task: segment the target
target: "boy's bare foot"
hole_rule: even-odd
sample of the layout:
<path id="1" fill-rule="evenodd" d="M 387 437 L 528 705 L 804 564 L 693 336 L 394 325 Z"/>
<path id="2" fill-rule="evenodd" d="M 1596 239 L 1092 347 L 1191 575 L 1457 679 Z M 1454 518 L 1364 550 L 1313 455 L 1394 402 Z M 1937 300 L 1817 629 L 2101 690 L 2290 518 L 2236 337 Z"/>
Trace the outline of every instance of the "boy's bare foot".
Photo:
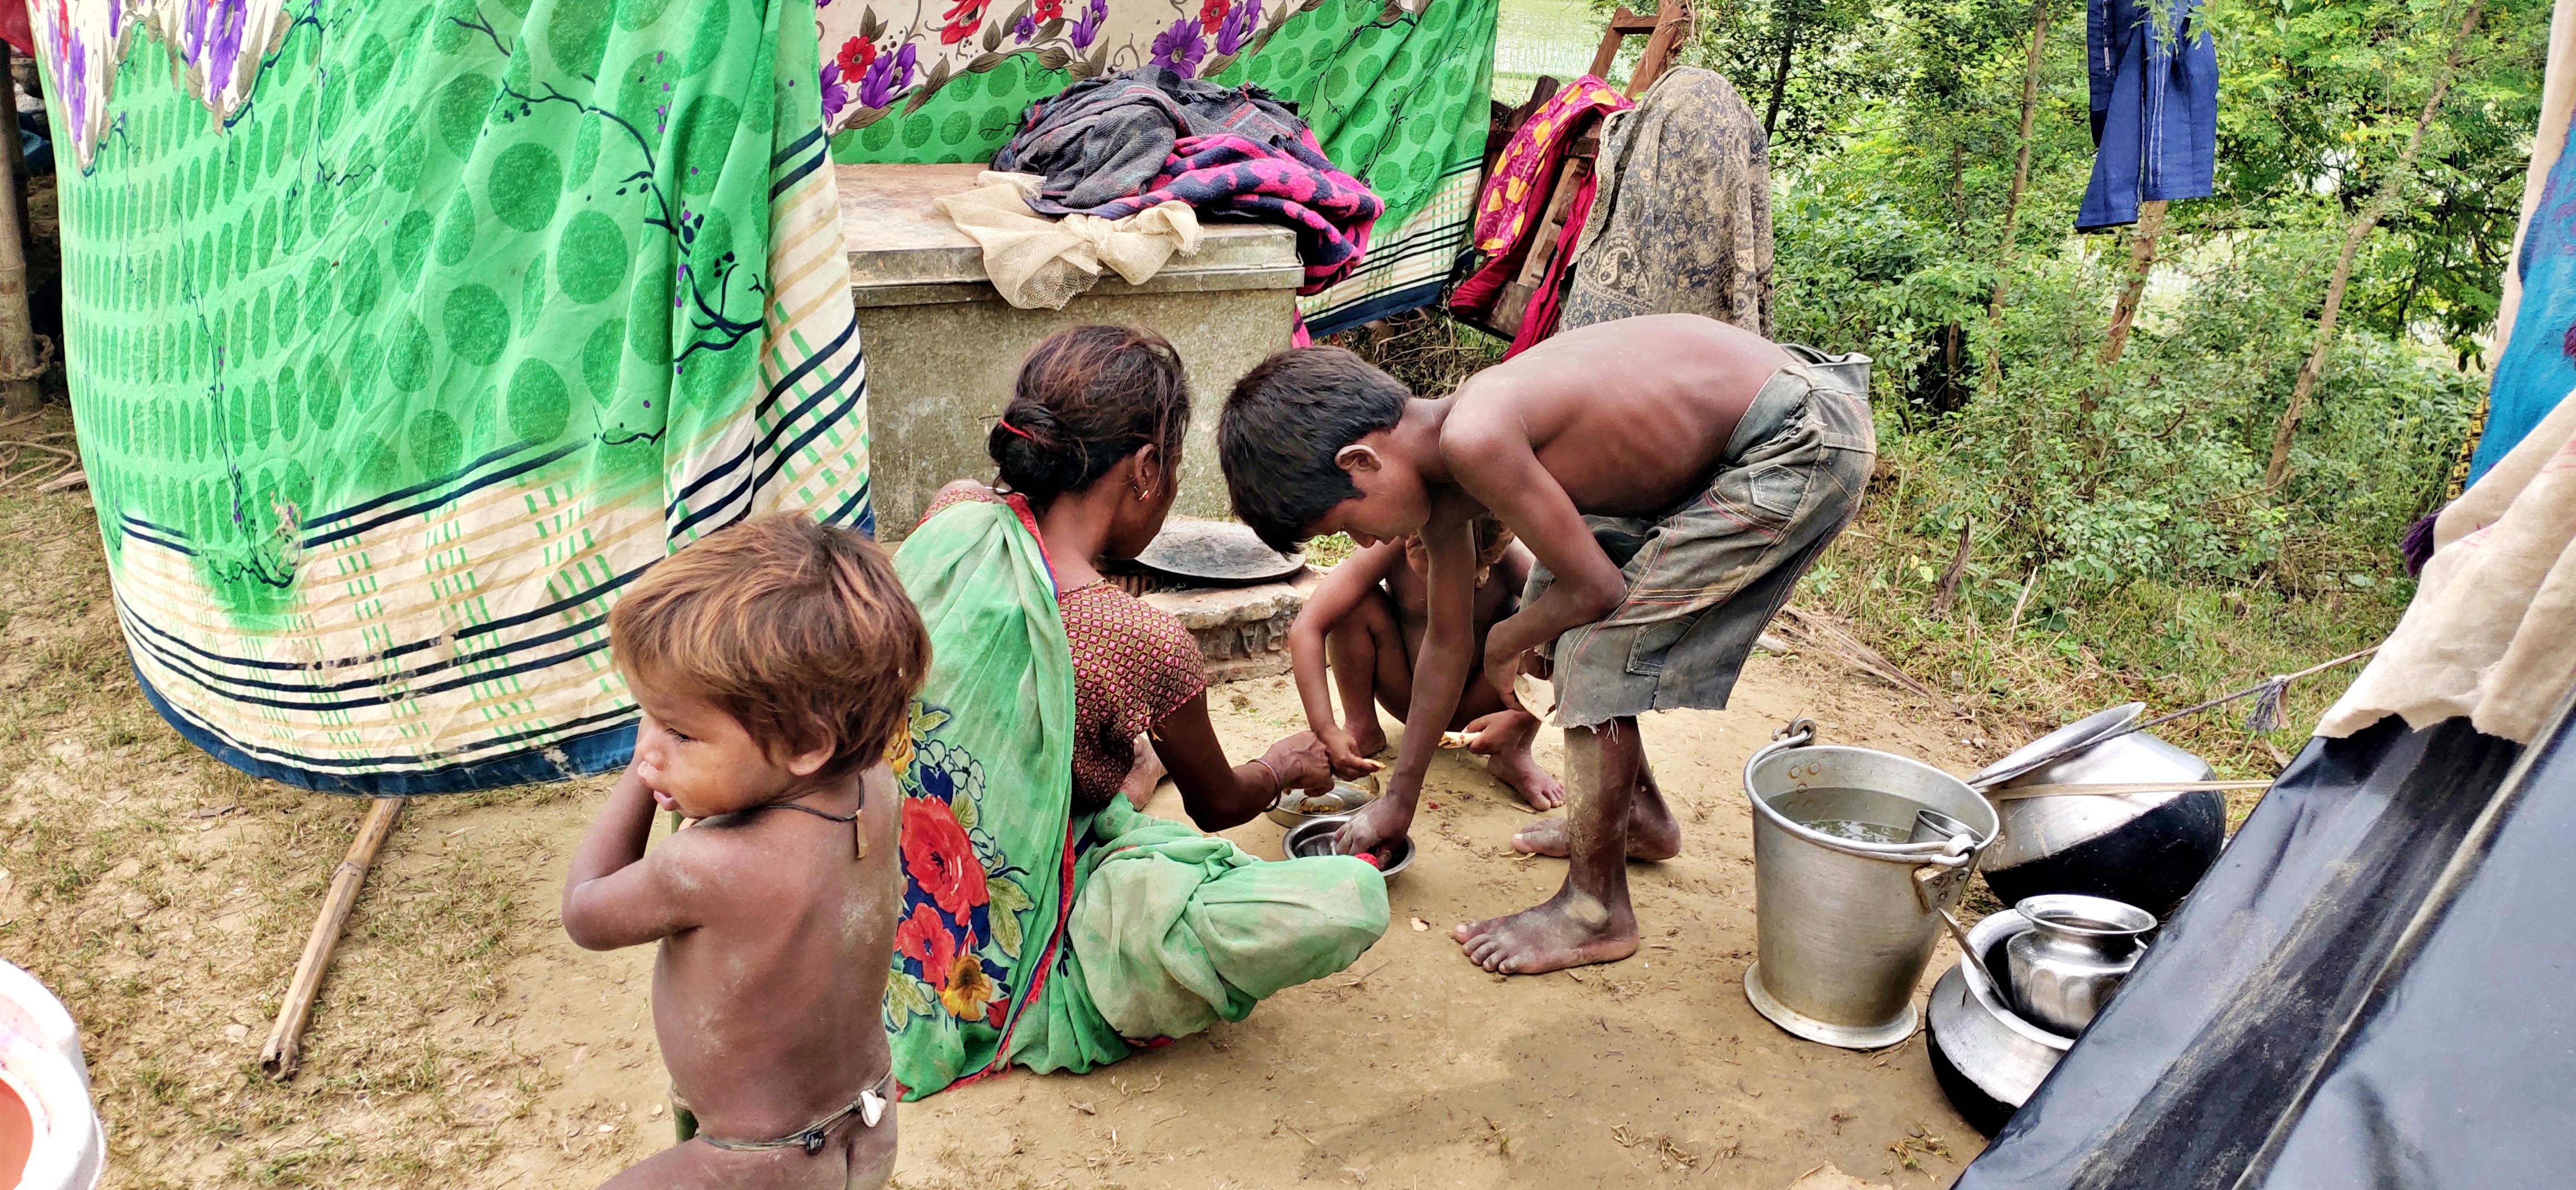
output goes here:
<path id="1" fill-rule="evenodd" d="M 1456 927 L 1453 935 L 1472 962 L 1489 971 L 1505 974 L 1534 974 L 1582 965 L 1617 961 L 1634 955 L 1639 945 L 1633 913 L 1624 903 L 1615 909 L 1569 886 L 1545 903 L 1514 914 Z"/>
<path id="2" fill-rule="evenodd" d="M 1567 792 L 1559 780 L 1536 763 L 1530 746 L 1542 723 L 1527 712 L 1506 710 L 1483 716 L 1468 724 L 1465 730 L 1473 736 L 1468 750 L 1487 757 L 1487 772 L 1516 792 L 1533 810 L 1546 811 L 1564 806 Z"/>
<path id="3" fill-rule="evenodd" d="M 1371 802 L 1352 816 L 1336 835 L 1335 849 L 1338 854 L 1355 855 L 1375 850 L 1383 844 L 1406 836 L 1413 816 L 1412 806 L 1399 806 L 1392 798 L 1382 797 Z"/>
<path id="4" fill-rule="evenodd" d="M 1658 862 L 1672 858 L 1680 851 L 1680 828 L 1659 803 L 1640 797 L 1632 806 L 1627 831 L 1627 855 L 1630 860 Z M 1564 858 L 1570 855 L 1569 828 L 1565 817 L 1550 817 L 1525 827 L 1515 834 L 1511 842 L 1512 849 L 1525 853 Z"/>
<path id="5" fill-rule="evenodd" d="M 1344 728 L 1352 737 L 1354 750 L 1360 757 L 1374 757 L 1388 749 L 1388 738 L 1373 714 L 1367 721 L 1348 723 Z"/>

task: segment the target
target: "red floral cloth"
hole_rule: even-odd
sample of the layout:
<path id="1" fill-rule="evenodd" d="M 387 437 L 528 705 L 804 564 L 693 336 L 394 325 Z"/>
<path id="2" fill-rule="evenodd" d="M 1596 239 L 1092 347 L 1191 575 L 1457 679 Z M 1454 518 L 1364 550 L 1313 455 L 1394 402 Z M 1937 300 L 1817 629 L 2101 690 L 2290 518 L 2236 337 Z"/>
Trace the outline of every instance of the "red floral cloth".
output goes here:
<path id="1" fill-rule="evenodd" d="M 1057 595 L 1075 673 L 1075 735 L 1072 768 L 1072 804 L 1076 816 L 1098 810 L 1115 797 L 1136 759 L 1134 740 L 1206 690 L 1205 670 L 1196 640 L 1177 620 L 1103 581 Z M 925 512 L 924 521 L 960 500 L 1000 501 L 988 488 L 943 492 Z"/>

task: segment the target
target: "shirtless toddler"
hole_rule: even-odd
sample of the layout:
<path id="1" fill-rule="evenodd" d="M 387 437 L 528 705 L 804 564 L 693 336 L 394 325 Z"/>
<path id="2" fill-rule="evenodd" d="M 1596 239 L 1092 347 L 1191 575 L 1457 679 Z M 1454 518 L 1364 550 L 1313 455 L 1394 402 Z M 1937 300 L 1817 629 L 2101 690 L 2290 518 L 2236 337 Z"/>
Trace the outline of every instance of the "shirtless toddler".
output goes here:
<path id="1" fill-rule="evenodd" d="M 890 1177 L 895 1155 L 894 1086 L 880 1005 L 903 883 L 896 864 L 899 802 L 883 760 L 929 667 L 928 635 L 883 555 L 858 534 L 788 513 L 721 529 L 652 567 L 611 613 L 614 658 L 642 712 L 633 759 L 571 862 L 561 909 L 566 932 L 584 949 L 603 950 L 659 941 L 652 996 L 657 1039 L 677 1095 L 695 1113 L 699 1134 L 611 1179 L 609 1187 L 878 1187 Z M 690 823 L 645 853 L 657 806 Z"/>
<path id="2" fill-rule="evenodd" d="M 1480 655 L 1486 681 L 1516 707 L 1516 673 L 1554 677 L 1557 721 L 1565 727 L 1570 813 L 1527 827 L 1513 841 L 1520 850 L 1571 857 L 1565 885 L 1547 904 L 1456 930 L 1469 958 L 1492 972 L 1527 973 L 1627 958 L 1639 945 L 1624 863 L 1676 855 L 1680 834 L 1646 763 L 1636 716 L 1677 706 L 1722 709 L 1752 644 L 1803 573 L 1850 518 L 1874 463 L 1875 438 L 1865 397 L 1822 357 L 1698 315 L 1664 314 L 1599 323 L 1560 334 L 1466 381 L 1452 396 L 1423 400 L 1346 350 L 1313 347 L 1274 355 L 1238 382 L 1220 418 L 1219 450 L 1236 513 L 1276 549 L 1339 530 L 1364 546 L 1419 534 L 1429 554 L 1426 627 L 1406 722 L 1447 723 L 1475 663 L 1473 520 L 1489 512 L 1518 535 L 1541 563 L 1520 610 L 1492 627 Z M 1382 794 L 1341 830 L 1336 846 L 1349 854 L 1407 833 L 1437 734 L 1408 731 Z"/>
<path id="3" fill-rule="evenodd" d="M 1365 547 L 1333 568 L 1309 597 L 1290 632 L 1289 643 L 1295 677 L 1311 729 L 1326 747 L 1337 776 L 1349 779 L 1380 769 L 1373 757 L 1387 746 L 1377 713 L 1380 705 L 1400 716 L 1410 710 L 1414 667 L 1427 629 L 1427 553 L 1417 536 Z M 1471 676 L 1449 720 L 1424 730 L 1465 732 L 1472 752 L 1487 757 L 1488 771 L 1536 810 L 1554 809 L 1564 803 L 1563 785 L 1536 764 L 1529 747 L 1540 725 L 1536 717 L 1508 706 L 1480 672 Z M 1472 599 L 1476 644 L 1480 649 L 1488 628 L 1515 610 L 1534 559 L 1499 522 L 1486 515 L 1475 522 L 1478 573 Z M 1333 717 L 1331 690 L 1341 695 L 1342 720 Z"/>

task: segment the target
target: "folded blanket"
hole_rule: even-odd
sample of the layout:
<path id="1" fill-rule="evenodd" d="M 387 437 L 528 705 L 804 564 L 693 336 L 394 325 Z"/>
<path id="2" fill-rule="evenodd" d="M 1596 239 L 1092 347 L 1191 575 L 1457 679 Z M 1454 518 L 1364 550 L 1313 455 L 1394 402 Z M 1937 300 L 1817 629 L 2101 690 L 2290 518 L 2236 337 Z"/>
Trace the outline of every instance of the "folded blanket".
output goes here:
<path id="1" fill-rule="evenodd" d="M 1233 216 L 1286 225 L 1295 231 L 1307 278 L 1298 293 L 1313 294 L 1335 283 L 1357 266 L 1367 251 L 1369 234 L 1386 205 L 1363 183 L 1333 166 L 1307 132 L 1274 146 L 1231 135 L 1185 137 L 1176 143 L 1175 152 L 1144 193 L 1100 205 L 1082 213 L 1115 221 L 1175 200 L 1195 207 L 1201 216 Z"/>

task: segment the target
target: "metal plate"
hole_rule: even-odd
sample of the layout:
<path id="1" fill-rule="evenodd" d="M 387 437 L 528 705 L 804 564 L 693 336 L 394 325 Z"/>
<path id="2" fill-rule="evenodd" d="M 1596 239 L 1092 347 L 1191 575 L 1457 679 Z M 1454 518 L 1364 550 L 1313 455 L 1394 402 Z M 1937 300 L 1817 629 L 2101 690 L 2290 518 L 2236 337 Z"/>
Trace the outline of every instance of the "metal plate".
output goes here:
<path id="1" fill-rule="evenodd" d="M 1230 521 L 1169 520 L 1164 529 L 1135 559 L 1137 563 L 1164 575 L 1207 583 L 1242 585 L 1274 581 L 1294 574 L 1305 565 L 1304 554 L 1282 555 L 1264 545 L 1250 528 Z"/>
<path id="2" fill-rule="evenodd" d="M 1332 788 L 1325 793 L 1311 795 L 1299 790 L 1284 791 L 1266 815 L 1273 822 L 1292 827 L 1319 817 L 1350 815 L 1378 797 L 1377 780 L 1373 774 L 1364 784 L 1336 780 Z M 1306 804 L 1322 802 L 1318 809 L 1306 810 Z"/>

